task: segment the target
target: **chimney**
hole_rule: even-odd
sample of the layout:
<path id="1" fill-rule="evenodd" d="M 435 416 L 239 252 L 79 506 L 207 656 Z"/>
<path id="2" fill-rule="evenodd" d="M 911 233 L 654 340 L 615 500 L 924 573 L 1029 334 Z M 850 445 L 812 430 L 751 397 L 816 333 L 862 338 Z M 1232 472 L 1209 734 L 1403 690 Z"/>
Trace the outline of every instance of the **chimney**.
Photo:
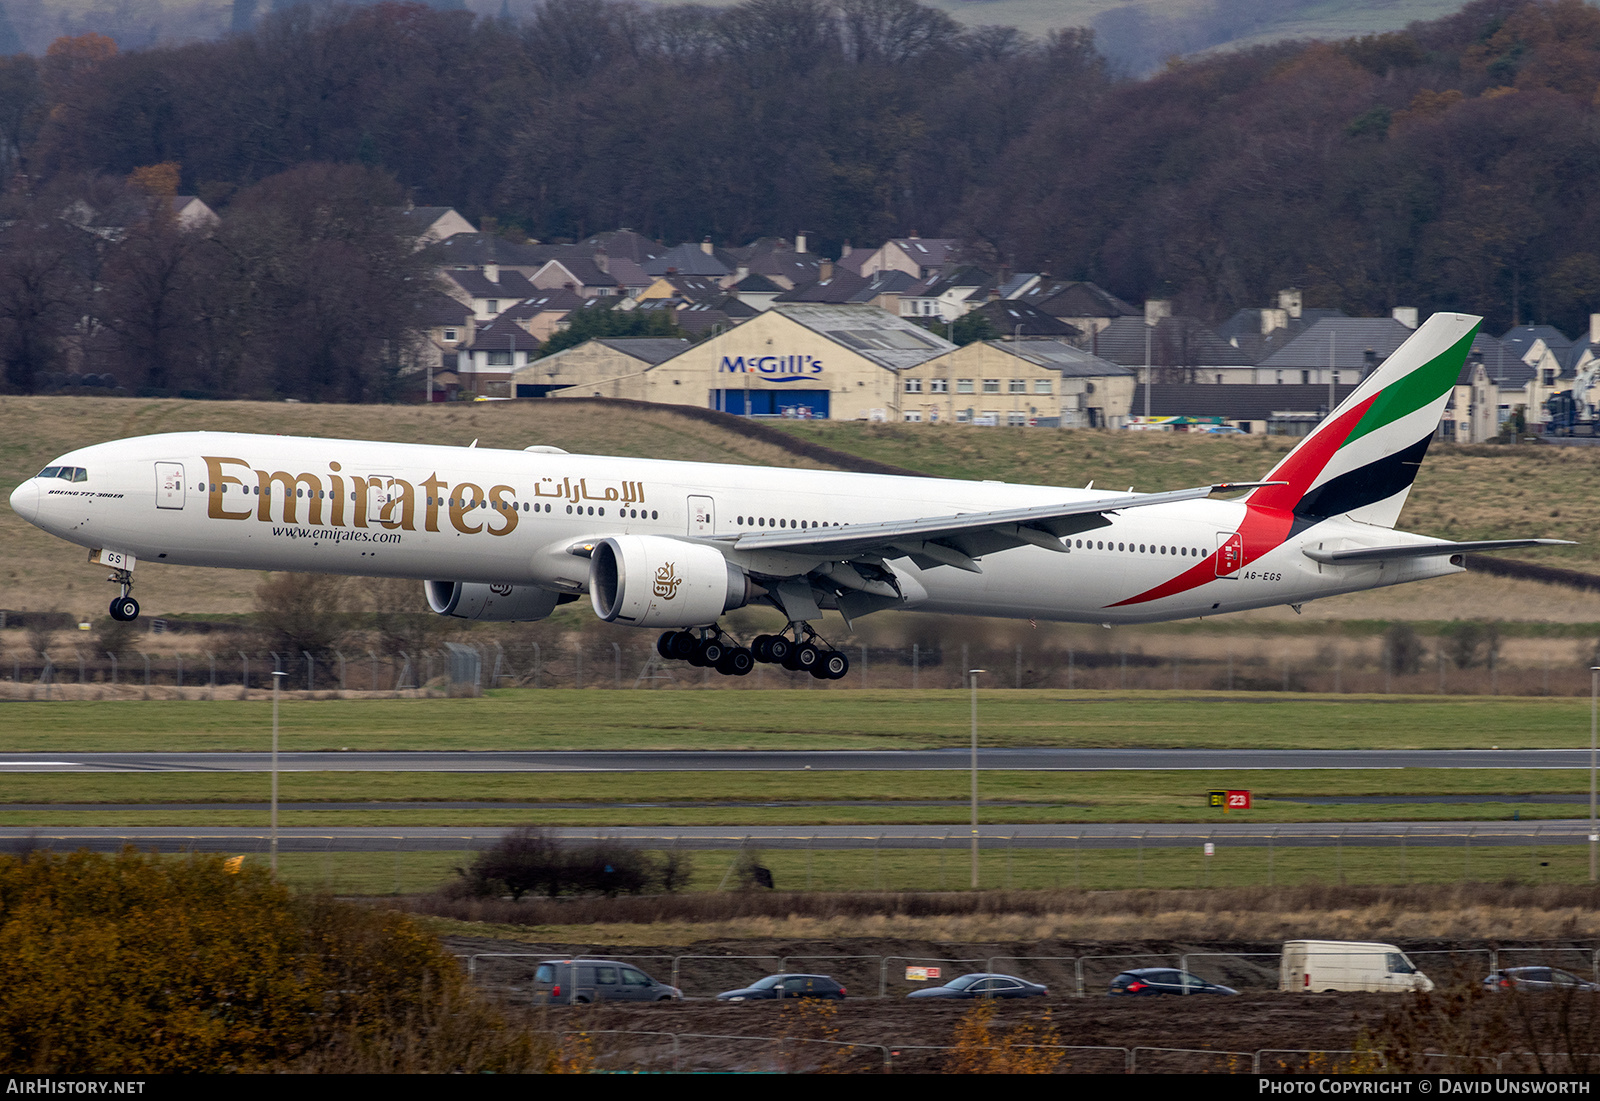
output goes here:
<path id="1" fill-rule="evenodd" d="M 1289 318 L 1288 309 L 1280 308 L 1275 309 L 1268 308 L 1260 310 L 1260 330 L 1262 335 L 1266 335 L 1278 329 L 1286 328 Z"/>
<path id="2" fill-rule="evenodd" d="M 1600 313 L 1592 313 L 1590 316 L 1589 331 L 1589 339 L 1591 344 L 1600 350 Z"/>
<path id="3" fill-rule="evenodd" d="M 704 237 L 700 247 L 702 252 L 707 255 L 713 254 L 713 246 L 710 236 Z"/>
<path id="4" fill-rule="evenodd" d="M 607 251 L 602 246 L 595 249 L 592 259 L 600 271 L 609 274 L 609 259 Z"/>
<path id="5" fill-rule="evenodd" d="M 495 262 L 491 262 L 484 264 L 483 271 L 484 277 L 491 283 L 498 285 L 499 279 L 499 265 Z"/>
<path id="6" fill-rule="evenodd" d="M 801 231 L 797 233 L 795 241 L 795 253 L 804 255 L 807 251 L 807 237 L 805 231 Z"/>
<path id="7" fill-rule="evenodd" d="M 847 240 L 843 245 L 841 251 L 840 260 L 844 259 L 850 256 L 853 250 L 851 243 Z"/>
<path id="8" fill-rule="evenodd" d="M 997 302 L 1001 300 L 1001 293 L 999 287 L 990 287 L 987 297 L 990 302 Z"/>
<path id="9" fill-rule="evenodd" d="M 1284 288 L 1277 293 L 1278 308 L 1287 312 L 1289 318 L 1296 320 L 1301 318 L 1303 309 L 1302 292 L 1297 288 Z"/>
<path id="10" fill-rule="evenodd" d="M 1152 299 L 1145 302 L 1145 321 L 1147 325 L 1154 325 L 1161 319 L 1171 317 L 1171 300 Z"/>
<path id="11" fill-rule="evenodd" d="M 1377 367 L 1379 364 L 1378 358 L 1374 349 L 1369 347 L 1365 350 L 1364 357 L 1364 361 L 1365 367 L 1369 372 Z"/>
<path id="12" fill-rule="evenodd" d="M 826 282 L 830 280 L 834 277 L 834 266 L 833 261 L 824 258 L 819 265 L 819 281 Z"/>
<path id="13" fill-rule="evenodd" d="M 1414 307 L 1394 307 L 1391 312 L 1392 318 L 1411 329 L 1417 328 L 1418 322 L 1418 309 Z"/>

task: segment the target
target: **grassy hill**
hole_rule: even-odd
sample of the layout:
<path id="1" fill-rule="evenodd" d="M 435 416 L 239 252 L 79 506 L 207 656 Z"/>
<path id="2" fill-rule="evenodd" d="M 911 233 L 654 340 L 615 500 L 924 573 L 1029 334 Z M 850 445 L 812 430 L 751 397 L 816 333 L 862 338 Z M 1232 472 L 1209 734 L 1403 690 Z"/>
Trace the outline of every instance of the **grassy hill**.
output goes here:
<path id="1" fill-rule="evenodd" d="M 445 406 L 353 406 L 50 397 L 0 398 L 0 497 L 61 452 L 89 443 L 162 431 L 211 429 L 328 436 L 516 448 L 542 442 L 581 452 L 798 467 L 820 466 L 764 439 L 748 437 L 666 407 L 634 407 L 584 403 L 508 402 Z M 793 438 L 939 476 L 1155 490 L 1261 476 L 1287 449 L 1290 441 L 921 425 L 779 422 L 776 427 Z M 1434 445 L 1402 521 L 1410 529 L 1456 539 L 1540 535 L 1576 539 L 1577 547 L 1528 553 L 1527 559 L 1600 573 L 1600 450 L 1530 446 L 1513 448 Z M 1445 619 L 1476 615 L 1586 622 L 1600 621 L 1600 598 L 1539 585 L 1471 576 L 1323 602 L 1306 610 L 1317 617 Z M 56 609 L 98 615 L 111 594 L 100 569 L 87 566 L 82 552 L 40 532 L 0 506 L 0 607 L 22 610 Z M 168 567 L 140 571 L 138 595 L 150 614 L 246 611 L 259 578 L 247 572 Z M 1272 611 L 1252 614 L 1281 619 L 1291 613 Z"/>

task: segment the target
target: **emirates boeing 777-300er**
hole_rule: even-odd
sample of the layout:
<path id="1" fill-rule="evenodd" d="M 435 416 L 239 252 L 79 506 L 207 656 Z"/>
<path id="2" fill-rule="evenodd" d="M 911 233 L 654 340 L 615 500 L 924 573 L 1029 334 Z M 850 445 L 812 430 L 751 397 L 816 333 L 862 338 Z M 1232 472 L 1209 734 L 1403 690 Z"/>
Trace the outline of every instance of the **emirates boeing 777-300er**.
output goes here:
<path id="1" fill-rule="evenodd" d="M 1461 572 L 1464 553 L 1558 542 L 1541 538 L 1454 543 L 1393 530 L 1481 319 L 1436 313 L 1260 481 L 1141 493 L 942 479 L 579 455 L 540 445 L 522 451 L 210 432 L 151 435 L 84 447 L 59 457 L 11 493 L 11 507 L 32 524 L 85 548 L 120 588 L 110 613 L 123 621 L 139 614 L 131 593 L 136 562 L 420 579 L 433 612 L 471 620 L 534 621 L 584 594 L 604 621 L 664 631 L 657 644 L 661 654 L 742 676 L 758 659 L 836 679 L 849 668 L 845 655 L 822 644 L 812 625 L 833 608 L 847 621 L 884 609 L 1114 624 L 1162 621 L 1285 604 Z M 789 626 L 742 646 L 718 625 L 724 612 L 758 603 L 778 609 Z"/>

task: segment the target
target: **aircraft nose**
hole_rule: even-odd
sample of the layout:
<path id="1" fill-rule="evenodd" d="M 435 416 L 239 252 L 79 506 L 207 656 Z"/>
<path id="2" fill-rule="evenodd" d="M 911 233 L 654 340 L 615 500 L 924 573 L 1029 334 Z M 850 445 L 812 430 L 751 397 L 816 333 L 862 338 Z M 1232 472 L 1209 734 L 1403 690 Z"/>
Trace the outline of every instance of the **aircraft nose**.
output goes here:
<path id="1" fill-rule="evenodd" d="M 36 480 L 30 479 L 17 487 L 10 495 L 10 505 L 13 511 L 29 522 L 35 522 L 39 509 L 40 492 Z"/>

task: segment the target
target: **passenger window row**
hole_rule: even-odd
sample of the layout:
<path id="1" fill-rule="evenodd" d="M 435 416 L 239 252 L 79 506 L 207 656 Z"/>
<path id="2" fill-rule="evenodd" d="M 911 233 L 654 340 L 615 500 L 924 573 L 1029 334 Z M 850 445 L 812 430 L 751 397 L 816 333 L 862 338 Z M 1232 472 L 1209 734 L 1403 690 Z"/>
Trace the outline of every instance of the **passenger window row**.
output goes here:
<path id="1" fill-rule="evenodd" d="M 1203 557 L 1201 550 L 1196 548 L 1148 544 L 1139 544 L 1079 539 L 1074 542 L 1077 548 L 1084 549 L 1087 541 L 1087 549 L 1110 550 L 1125 552 L 1157 554 L 1169 554 L 1187 557 Z"/>

